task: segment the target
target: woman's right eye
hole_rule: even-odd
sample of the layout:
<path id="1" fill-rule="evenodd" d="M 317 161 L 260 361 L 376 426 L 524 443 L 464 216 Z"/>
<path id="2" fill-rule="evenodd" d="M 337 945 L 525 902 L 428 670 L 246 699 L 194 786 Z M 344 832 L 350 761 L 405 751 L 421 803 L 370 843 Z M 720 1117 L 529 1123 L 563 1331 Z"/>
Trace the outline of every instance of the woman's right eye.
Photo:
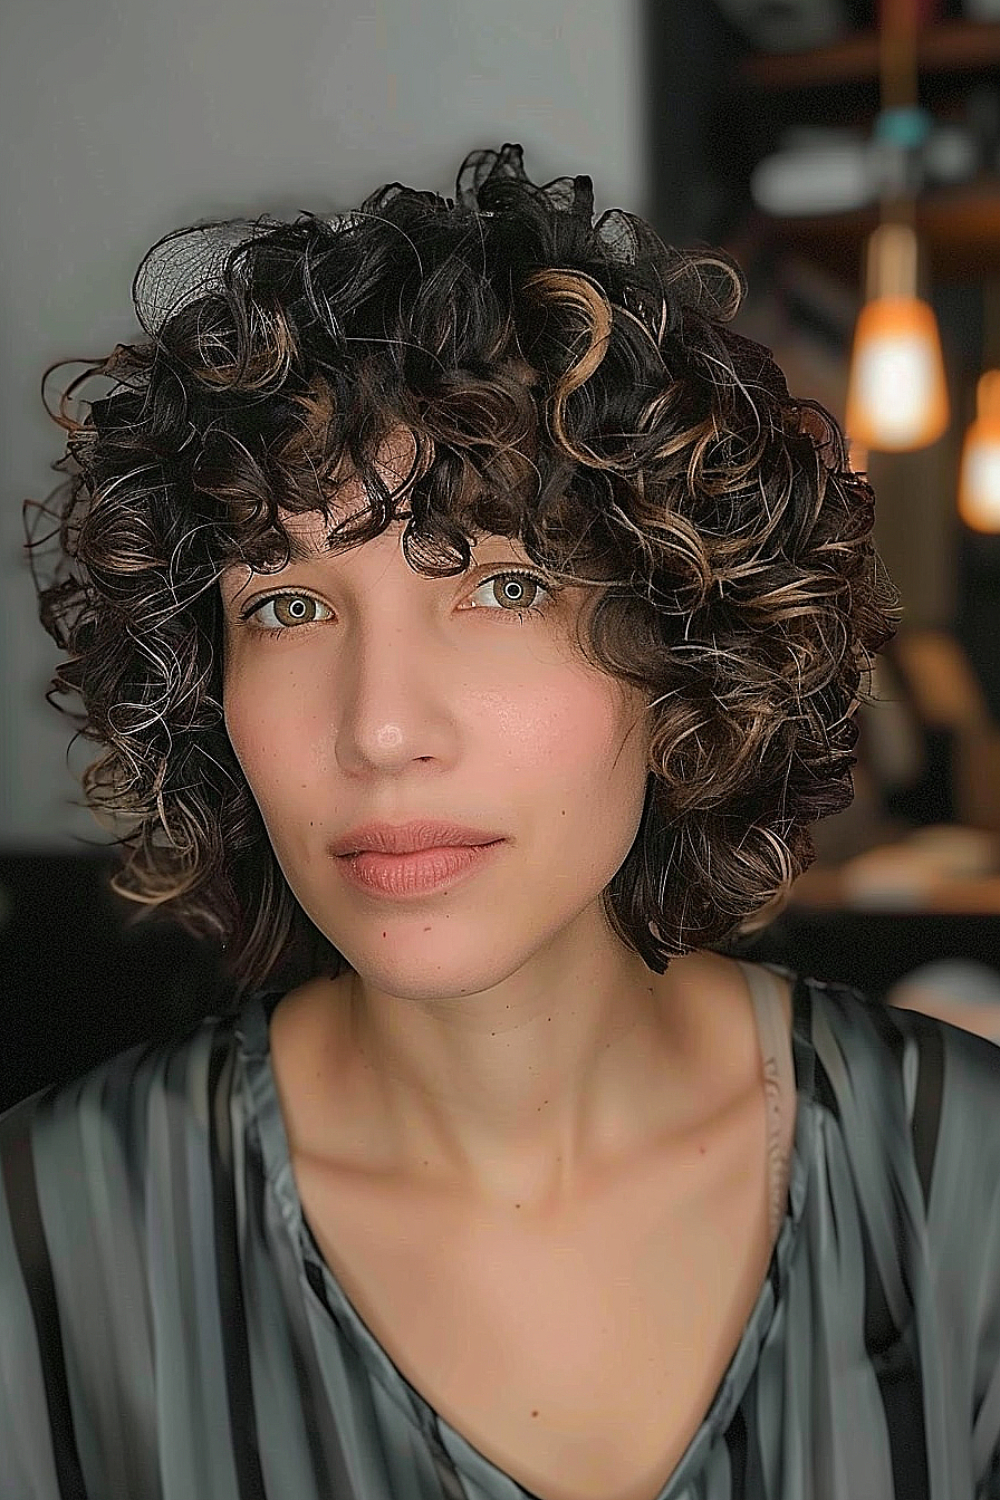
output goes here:
<path id="1" fill-rule="evenodd" d="M 311 624 L 328 617 L 329 613 L 326 606 L 312 596 L 298 593 L 284 593 L 270 596 L 255 602 L 241 614 L 242 621 L 253 620 L 253 628 L 272 635 L 286 633 L 290 628 Z M 319 615 L 319 610 L 327 610 L 327 615 Z"/>

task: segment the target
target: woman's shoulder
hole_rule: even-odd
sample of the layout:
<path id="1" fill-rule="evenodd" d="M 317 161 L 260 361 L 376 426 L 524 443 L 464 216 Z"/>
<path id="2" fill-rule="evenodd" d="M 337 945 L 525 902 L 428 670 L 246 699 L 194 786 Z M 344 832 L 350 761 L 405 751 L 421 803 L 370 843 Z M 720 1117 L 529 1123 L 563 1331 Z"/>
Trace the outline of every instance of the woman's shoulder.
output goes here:
<path id="1" fill-rule="evenodd" d="M 969 1394 L 976 1473 L 983 1473 L 992 1453 L 1000 1454 L 1000 1224 L 1000 1045 L 934 1015 L 890 1005 L 845 983 L 800 977 L 795 986 L 797 1048 L 814 1066 L 811 1148 L 825 1159 L 823 1173 L 813 1175 L 814 1200 L 825 1208 L 815 1221 L 827 1226 L 829 1202 L 840 1245 L 858 1238 L 852 1223 L 863 1230 L 865 1283 L 879 1289 L 870 1307 L 896 1305 L 895 1324 L 885 1324 L 886 1338 L 905 1324 L 911 1302 L 917 1306 L 919 1334 L 933 1343 L 926 1355 L 945 1388 Z M 829 1235 L 820 1232 L 815 1243 L 830 1246 Z"/>
<path id="2" fill-rule="evenodd" d="M 1000 1179 L 1000 1045 L 933 1015 L 884 1003 L 847 983 L 798 975 L 795 982 L 793 1031 L 798 1034 L 800 1054 L 808 1051 L 814 1101 L 834 1116 L 852 1157 L 872 1172 L 876 1159 L 899 1166 L 905 1156 L 915 1165 L 926 1209 L 935 1196 L 958 1193 L 981 1204 L 992 1203 Z"/>
<path id="3" fill-rule="evenodd" d="M 0 1450 L 16 1494 L 55 1494 L 39 1476 L 56 1473 L 57 1454 L 65 1475 L 79 1474 L 78 1458 L 69 1437 L 82 1410 L 112 1422 L 121 1411 L 131 1413 L 130 1440 L 138 1451 L 156 1455 L 155 1404 L 150 1398 L 164 1339 L 188 1337 L 196 1301 L 202 1313 L 212 1294 L 212 1220 L 218 1196 L 228 1199 L 218 1182 L 230 1112 L 226 1107 L 234 1051 L 232 1026 L 225 1017 L 209 1017 L 177 1036 L 126 1048 L 69 1081 L 45 1086 L 0 1113 L 0 1325 L 6 1358 L 0 1362 Z M 4 1383 L 2 1366 L 17 1373 L 17 1389 Z"/>
<path id="4" fill-rule="evenodd" d="M 103 1060 L 68 1081 L 45 1085 L 0 1113 L 0 1305 L 20 1296 L 18 1289 L 51 1279 L 61 1299 L 71 1284 L 75 1295 L 85 1294 L 88 1275 L 98 1285 L 107 1272 L 109 1254 L 123 1263 L 130 1245 L 142 1261 L 152 1232 L 149 1216 L 171 1211 L 175 1192 L 199 1193 L 196 1175 L 208 1182 L 220 1153 L 217 1133 L 229 1127 L 229 1093 L 236 1052 L 233 1017 L 212 1015 L 168 1038 L 137 1043 Z"/>
<path id="5" fill-rule="evenodd" d="M 85 1198 L 101 1191 L 100 1184 L 114 1174 L 134 1185 L 145 1165 L 165 1145 L 179 1145 L 181 1138 L 208 1133 L 210 1126 L 210 1100 L 233 1066 L 234 1018 L 214 1014 L 168 1038 L 136 1043 L 99 1062 L 69 1080 L 46 1085 L 0 1112 L 0 1211 L 11 1208 L 11 1196 L 25 1192 Z"/>
<path id="6" fill-rule="evenodd" d="M 868 1057 L 874 1064 L 892 1062 L 902 1065 L 922 1063 L 927 1070 L 936 1064 L 942 1069 L 942 1086 L 954 1100 L 974 1084 L 992 1091 L 1000 1085 L 1000 1045 L 981 1034 L 974 1033 L 941 1017 L 907 1007 L 892 1005 L 844 981 L 793 974 L 795 1010 L 805 1017 L 813 1040 L 822 1051 L 831 1037 L 849 1049 L 849 1056 L 859 1062 Z M 946 1081 L 943 1074 L 946 1068 L 950 1076 Z"/>

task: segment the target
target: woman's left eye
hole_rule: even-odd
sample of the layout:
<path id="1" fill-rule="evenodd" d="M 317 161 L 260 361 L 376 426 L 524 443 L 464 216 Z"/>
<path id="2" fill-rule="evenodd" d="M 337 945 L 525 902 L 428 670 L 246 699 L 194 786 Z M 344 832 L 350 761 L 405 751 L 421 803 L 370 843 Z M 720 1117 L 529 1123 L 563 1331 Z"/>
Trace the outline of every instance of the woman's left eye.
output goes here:
<path id="1" fill-rule="evenodd" d="M 493 575 L 482 581 L 474 591 L 473 597 L 493 585 L 492 601 L 501 603 L 501 608 L 490 610 L 489 605 L 477 604 L 473 608 L 522 618 L 524 614 L 541 614 L 551 603 L 557 590 L 555 586 L 545 583 L 540 575 L 522 570 L 510 570 Z M 310 595 L 299 593 L 284 593 L 260 599 L 242 612 L 243 621 L 254 620 L 254 628 L 271 635 L 287 633 L 296 626 L 310 625 L 330 616 L 328 607 Z M 530 602 L 531 589 L 544 593 L 546 597 L 541 603 Z"/>
<path id="2" fill-rule="evenodd" d="M 493 599 L 501 598 L 505 608 L 493 612 L 514 614 L 519 617 L 522 613 L 541 614 L 552 601 L 555 591 L 553 587 L 544 583 L 539 575 L 528 571 L 517 570 L 498 573 L 482 581 L 474 592 L 478 593 L 490 586 L 501 583 L 500 594 L 494 589 Z M 547 597 L 541 604 L 525 603 L 525 595 L 531 588 L 540 589 Z"/>

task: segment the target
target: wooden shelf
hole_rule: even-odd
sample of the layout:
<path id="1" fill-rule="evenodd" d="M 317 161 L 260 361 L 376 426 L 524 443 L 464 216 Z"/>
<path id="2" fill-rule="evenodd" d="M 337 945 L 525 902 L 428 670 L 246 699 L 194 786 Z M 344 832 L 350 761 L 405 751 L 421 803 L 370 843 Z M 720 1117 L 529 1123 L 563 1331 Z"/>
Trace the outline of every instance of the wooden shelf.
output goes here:
<path id="1" fill-rule="evenodd" d="M 917 202 L 916 224 L 927 249 L 929 274 L 936 284 L 977 281 L 996 274 L 1000 259 L 1000 179 L 987 179 L 980 183 L 923 195 Z M 853 283 L 860 279 L 865 241 L 879 222 L 878 208 L 874 206 L 857 212 L 805 217 L 778 218 L 758 213 L 753 222 L 757 233 L 797 251 Z"/>
<path id="2" fill-rule="evenodd" d="M 879 68 L 878 36 L 875 31 L 858 32 L 831 46 L 800 53 L 767 54 L 753 53 L 742 61 L 739 72 L 743 81 L 754 89 L 779 91 L 877 80 Z M 1000 22 L 955 21 L 939 23 L 924 30 L 919 37 L 917 52 L 918 67 L 923 72 L 967 72 L 984 71 L 1000 64 Z"/>
<path id="3" fill-rule="evenodd" d="M 789 905 L 803 911 L 832 911 L 941 914 L 1000 916 L 1000 876 L 990 876 L 928 880 L 926 887 L 892 898 L 885 895 L 865 899 L 851 891 L 836 868 L 818 868 L 813 866 L 797 879 L 792 889 Z"/>

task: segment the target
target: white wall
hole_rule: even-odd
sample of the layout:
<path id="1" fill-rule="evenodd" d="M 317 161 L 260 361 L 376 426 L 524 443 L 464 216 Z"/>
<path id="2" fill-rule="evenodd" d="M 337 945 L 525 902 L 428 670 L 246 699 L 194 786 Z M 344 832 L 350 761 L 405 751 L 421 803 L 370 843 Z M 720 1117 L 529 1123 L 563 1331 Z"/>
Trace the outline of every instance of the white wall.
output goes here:
<path id="1" fill-rule="evenodd" d="M 58 651 L 39 623 L 22 541 L 21 501 L 44 496 L 60 478 L 47 467 L 61 454 L 61 434 L 42 409 L 38 387 L 44 367 L 62 357 L 98 357 L 138 333 L 128 291 L 143 252 L 168 230 L 200 218 L 265 212 L 292 218 L 300 209 L 336 213 L 392 179 L 452 195 L 459 163 L 469 150 L 519 140 L 533 181 L 586 171 L 594 178 L 596 212 L 615 205 L 648 213 L 638 0 L 478 0 L 370 1 L 265 0 L 8 0 L 0 26 L 0 350 L 3 503 L 0 510 L 0 843 L 10 849 L 53 848 L 106 841 L 89 812 L 71 806 L 81 796 L 75 775 L 97 749 L 80 743 L 66 765 L 71 726 L 43 698 Z"/>

